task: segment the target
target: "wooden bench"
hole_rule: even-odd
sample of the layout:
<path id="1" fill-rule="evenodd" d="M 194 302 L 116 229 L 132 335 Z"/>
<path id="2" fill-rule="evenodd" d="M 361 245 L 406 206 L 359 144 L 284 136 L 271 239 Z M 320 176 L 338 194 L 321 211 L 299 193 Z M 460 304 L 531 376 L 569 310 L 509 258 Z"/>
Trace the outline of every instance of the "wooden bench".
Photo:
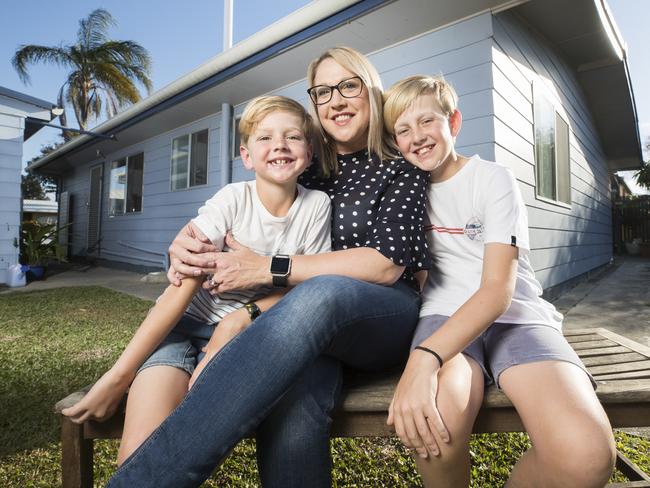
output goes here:
<path id="1" fill-rule="evenodd" d="M 614 428 L 650 426 L 650 348 L 602 328 L 592 329 L 566 330 L 564 334 L 569 342 L 579 355 L 598 383 L 597 393 Z M 346 379 L 342 403 L 335 417 L 333 425 L 333 435 L 343 437 L 390 436 L 394 434 L 386 424 L 387 411 L 399 374 L 388 376 L 357 376 Z M 121 438 L 124 416 L 121 408 L 119 413 L 104 422 L 87 421 L 84 425 L 74 424 L 62 415 L 62 463 L 64 488 L 89 488 L 93 486 L 93 439 Z M 515 432 L 524 430 L 519 416 L 504 394 L 492 387 L 486 391 L 484 403 L 474 427 L 474 433 L 499 432 Z M 615 483 L 607 486 L 650 487 L 650 478 L 624 456 L 619 453 L 616 466 L 632 481 L 628 483 Z M 66 397 L 55 405 L 55 413 L 60 414 L 61 410 L 76 403 L 88 390 L 90 386 Z"/>

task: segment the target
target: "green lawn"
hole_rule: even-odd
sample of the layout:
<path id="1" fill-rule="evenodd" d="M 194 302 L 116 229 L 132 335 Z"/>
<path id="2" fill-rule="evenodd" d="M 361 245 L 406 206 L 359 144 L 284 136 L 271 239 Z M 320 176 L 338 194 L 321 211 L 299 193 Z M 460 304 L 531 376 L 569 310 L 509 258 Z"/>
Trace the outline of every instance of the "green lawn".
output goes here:
<path id="1" fill-rule="evenodd" d="M 97 379 L 115 360 L 152 303 L 98 287 L 87 287 L 0 295 L 0 413 L 0 487 L 51 487 L 60 485 L 60 467 L 59 420 L 51 411 L 54 403 L 71 392 Z M 419 486 L 419 481 L 412 460 L 396 440 L 370 439 L 356 440 L 344 439 L 332 441 L 335 483 L 339 487 L 356 487 L 379 486 L 406 487 Z M 528 438 L 522 434 L 476 436 L 471 445 L 472 467 L 472 486 L 485 488 L 502 486 L 515 460 L 528 445 Z M 204 486 L 254 487 L 258 485 L 253 441 L 245 441 Z M 95 477 L 97 486 L 104 486 L 114 468 L 117 446 L 116 441 L 100 441 L 95 446 Z M 618 446 L 645 470 L 650 473 L 650 444 L 649 440 L 617 433 Z M 615 479 L 622 482 L 625 478 L 617 473 Z"/>

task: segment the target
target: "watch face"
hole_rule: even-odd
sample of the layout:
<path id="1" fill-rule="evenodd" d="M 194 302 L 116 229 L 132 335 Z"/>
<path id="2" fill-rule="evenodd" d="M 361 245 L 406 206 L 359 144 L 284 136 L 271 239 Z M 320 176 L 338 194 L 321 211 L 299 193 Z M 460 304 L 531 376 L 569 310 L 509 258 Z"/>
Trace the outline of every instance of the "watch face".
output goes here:
<path id="1" fill-rule="evenodd" d="M 278 275 L 285 275 L 289 273 L 289 268 L 291 260 L 289 256 L 283 256 L 277 255 L 272 258 L 270 270 L 271 274 Z"/>

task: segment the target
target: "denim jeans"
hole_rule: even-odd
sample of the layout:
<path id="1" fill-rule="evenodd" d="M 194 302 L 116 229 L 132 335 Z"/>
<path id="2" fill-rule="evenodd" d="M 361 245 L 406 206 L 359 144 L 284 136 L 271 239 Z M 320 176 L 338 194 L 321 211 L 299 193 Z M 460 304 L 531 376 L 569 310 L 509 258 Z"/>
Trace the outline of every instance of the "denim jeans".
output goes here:
<path id="1" fill-rule="evenodd" d="M 274 436 L 284 432 L 283 440 L 288 438 L 281 411 L 273 408 L 285 400 L 299 412 L 287 416 L 305 420 L 303 400 L 306 392 L 323 397 L 313 401 L 323 410 L 321 415 L 313 416 L 314 426 L 320 426 L 334 404 L 340 381 L 340 362 L 364 369 L 379 369 L 395 366 L 406 358 L 418 315 L 420 300 L 417 293 L 401 282 L 388 288 L 345 277 L 328 275 L 311 279 L 294 288 L 277 304 L 226 345 L 209 363 L 181 404 L 124 463 L 109 482 L 108 487 L 195 487 L 202 483 L 242 437 L 253 431 L 272 413 L 264 430 Z M 285 470 L 306 471 L 295 479 L 323 478 L 321 473 L 314 477 L 309 472 L 312 466 L 329 465 L 328 451 L 322 452 L 323 439 L 318 440 L 315 453 L 304 453 L 312 461 L 304 466 L 288 457 L 280 457 Z M 278 477 L 285 476 L 282 486 L 291 486 L 287 471 L 269 475 L 270 483 L 280 484 Z M 263 433 L 262 458 L 266 467 L 267 446 L 274 446 Z M 324 378 L 325 389 L 310 387 L 320 378 Z M 311 427 L 306 424 L 297 429 L 304 439 L 304 430 Z"/>

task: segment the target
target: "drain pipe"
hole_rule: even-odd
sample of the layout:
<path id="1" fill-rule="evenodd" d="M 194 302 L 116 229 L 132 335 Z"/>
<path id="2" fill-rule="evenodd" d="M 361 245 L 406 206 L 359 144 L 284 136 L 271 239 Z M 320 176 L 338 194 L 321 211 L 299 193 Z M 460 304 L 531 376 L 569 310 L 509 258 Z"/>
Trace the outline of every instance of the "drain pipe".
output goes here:
<path id="1" fill-rule="evenodd" d="M 232 168 L 231 161 L 231 153 L 230 148 L 232 120 L 232 105 L 223 102 L 221 112 L 220 143 L 220 170 L 220 187 L 222 188 L 230 183 L 232 178 L 231 172 Z"/>
<path id="2" fill-rule="evenodd" d="M 222 188 L 230 183 L 232 178 L 231 171 L 231 153 L 230 149 L 231 133 L 232 107 L 229 103 L 222 103 L 221 112 L 220 147 L 221 174 L 220 179 L 220 187 Z M 225 52 L 232 48 L 233 38 L 233 0 L 224 0 L 223 5 L 224 9 L 223 14 L 223 38 L 222 51 Z"/>

